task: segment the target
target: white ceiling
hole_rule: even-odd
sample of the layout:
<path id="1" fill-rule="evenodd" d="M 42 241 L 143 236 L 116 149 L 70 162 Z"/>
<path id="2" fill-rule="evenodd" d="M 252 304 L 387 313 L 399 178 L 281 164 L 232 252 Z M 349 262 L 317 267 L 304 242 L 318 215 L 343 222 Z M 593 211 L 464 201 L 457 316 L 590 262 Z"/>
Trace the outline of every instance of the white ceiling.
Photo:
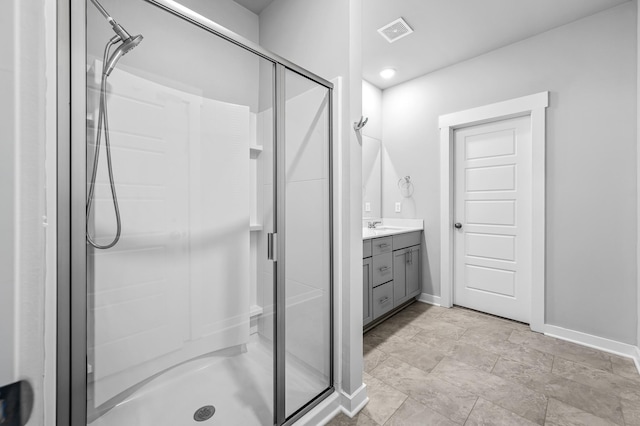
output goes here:
<path id="1" fill-rule="evenodd" d="M 629 0 L 407 0 L 363 0 L 363 78 L 382 89 L 386 88 L 442 68 L 474 57 L 623 3 Z M 402 16 L 416 32 L 391 44 L 380 36 L 377 29 L 398 18 Z M 389 80 L 382 79 L 378 73 L 387 66 L 397 69 L 396 76 Z"/>
<path id="2" fill-rule="evenodd" d="M 235 2 L 241 5 L 247 9 L 258 15 L 270 4 L 275 0 L 235 0 Z"/>

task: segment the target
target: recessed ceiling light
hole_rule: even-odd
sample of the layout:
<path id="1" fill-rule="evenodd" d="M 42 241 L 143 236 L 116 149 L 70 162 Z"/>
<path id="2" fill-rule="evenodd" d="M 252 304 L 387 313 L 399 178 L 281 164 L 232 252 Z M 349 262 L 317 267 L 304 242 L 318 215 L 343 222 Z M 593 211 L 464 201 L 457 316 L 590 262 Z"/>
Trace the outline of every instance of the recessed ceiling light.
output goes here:
<path id="1" fill-rule="evenodd" d="M 380 73 L 380 76 L 385 79 L 389 79 L 393 77 L 395 75 L 396 71 L 395 69 L 391 68 L 385 68 L 387 69 L 383 69 Z"/>

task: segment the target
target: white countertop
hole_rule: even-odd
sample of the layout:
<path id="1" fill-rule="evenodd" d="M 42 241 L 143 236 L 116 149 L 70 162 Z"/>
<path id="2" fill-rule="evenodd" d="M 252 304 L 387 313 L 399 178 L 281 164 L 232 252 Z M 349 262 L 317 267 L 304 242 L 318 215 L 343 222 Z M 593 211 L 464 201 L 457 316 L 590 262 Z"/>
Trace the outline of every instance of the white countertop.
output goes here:
<path id="1" fill-rule="evenodd" d="M 363 240 L 412 232 L 423 231 L 423 221 L 415 219 L 382 219 L 382 223 L 377 225 L 376 228 L 370 228 L 366 227 L 366 219 L 363 224 L 362 236 Z"/>

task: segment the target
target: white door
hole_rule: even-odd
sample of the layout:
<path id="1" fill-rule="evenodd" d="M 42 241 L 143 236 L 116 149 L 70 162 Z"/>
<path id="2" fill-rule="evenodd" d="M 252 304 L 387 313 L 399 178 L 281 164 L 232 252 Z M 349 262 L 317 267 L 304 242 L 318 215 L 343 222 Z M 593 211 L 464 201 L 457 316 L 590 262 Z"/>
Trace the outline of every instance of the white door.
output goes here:
<path id="1" fill-rule="evenodd" d="M 454 303 L 463 306 L 507 318 L 529 323 L 531 312 L 532 224 L 531 208 L 532 192 L 532 153 L 530 116 L 526 116 L 463 128 L 455 131 L 455 197 L 454 216 L 455 230 Z"/>

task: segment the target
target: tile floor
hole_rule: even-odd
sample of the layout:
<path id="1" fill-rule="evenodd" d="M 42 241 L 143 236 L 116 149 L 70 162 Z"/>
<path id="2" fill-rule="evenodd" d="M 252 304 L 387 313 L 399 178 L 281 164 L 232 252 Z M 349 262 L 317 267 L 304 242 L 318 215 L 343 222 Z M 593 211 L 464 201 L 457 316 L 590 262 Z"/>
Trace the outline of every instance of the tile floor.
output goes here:
<path id="1" fill-rule="evenodd" d="M 366 407 L 353 420 L 341 414 L 330 422 L 329 426 L 425 425 L 640 425 L 640 376 L 631 360 L 534 333 L 525 325 L 461 308 L 446 309 L 421 303 L 415 303 L 364 335 L 365 382 L 370 400 Z"/>

